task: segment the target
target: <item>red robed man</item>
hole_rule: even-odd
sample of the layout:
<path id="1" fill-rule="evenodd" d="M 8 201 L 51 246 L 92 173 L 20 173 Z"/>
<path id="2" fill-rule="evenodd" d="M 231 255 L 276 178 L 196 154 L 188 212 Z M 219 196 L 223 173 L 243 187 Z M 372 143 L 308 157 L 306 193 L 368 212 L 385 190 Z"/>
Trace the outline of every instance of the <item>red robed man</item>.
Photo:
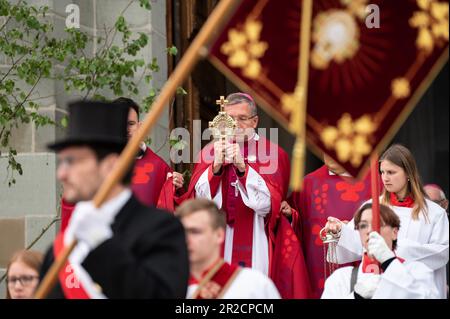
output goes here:
<path id="1" fill-rule="evenodd" d="M 293 206 L 292 215 L 292 225 L 296 233 L 303 245 L 303 250 L 310 279 L 313 298 L 320 298 L 323 291 L 325 278 L 324 269 L 324 253 L 322 240 L 320 239 L 319 232 L 325 226 L 328 216 L 333 216 L 346 221 L 351 220 L 354 214 L 363 202 L 371 198 L 371 178 L 369 172 L 362 180 L 358 180 L 352 177 L 338 164 L 325 154 L 324 156 L 325 165 L 315 171 L 305 176 L 303 190 L 300 192 L 293 192 L 290 197 L 289 202 Z"/>
<path id="2" fill-rule="evenodd" d="M 244 93 L 232 93 L 226 99 L 225 112 L 235 120 L 238 126 L 235 136 L 225 141 L 220 140 L 209 144 L 203 148 L 194 169 L 187 192 L 181 197 L 172 198 L 174 189 L 169 180 L 162 193 L 158 207 L 173 209 L 174 204 L 179 204 L 185 199 L 194 197 L 212 199 L 226 214 L 226 236 L 223 251 L 224 260 L 235 265 L 256 269 L 272 277 L 284 298 L 307 298 L 309 285 L 300 245 L 289 224 L 280 214 L 280 203 L 287 195 L 290 172 L 290 163 L 286 152 L 276 145 L 255 132 L 258 122 L 257 108 L 252 97 Z M 278 287 L 277 282 L 283 287 Z"/>

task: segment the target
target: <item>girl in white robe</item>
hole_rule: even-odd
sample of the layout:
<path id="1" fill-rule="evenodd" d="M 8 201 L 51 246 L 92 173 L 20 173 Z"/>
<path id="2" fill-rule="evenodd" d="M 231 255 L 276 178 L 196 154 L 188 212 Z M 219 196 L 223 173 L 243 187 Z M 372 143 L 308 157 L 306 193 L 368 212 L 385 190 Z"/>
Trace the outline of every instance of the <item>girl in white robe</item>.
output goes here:
<path id="1" fill-rule="evenodd" d="M 411 261 L 405 261 L 397 257 L 393 250 L 396 248 L 400 219 L 388 206 L 380 205 L 380 213 L 381 221 L 380 234 L 372 231 L 372 204 L 364 204 L 355 215 L 354 220 L 356 224 L 360 243 L 368 253 L 364 255 L 362 262 L 356 270 L 351 266 L 338 269 L 326 280 L 322 299 L 401 299 L 424 299 L 439 298 L 439 293 L 434 283 L 433 271 L 421 262 Z M 368 255 L 372 256 L 380 263 L 380 267 L 372 262 Z"/>
<path id="2" fill-rule="evenodd" d="M 449 223 L 445 210 L 435 203 L 427 199 L 422 186 L 415 161 L 408 149 L 400 145 L 393 145 L 380 157 L 380 171 L 384 187 L 383 193 L 380 200 L 394 210 L 400 219 L 401 225 L 398 235 L 398 247 L 396 251 L 398 256 L 410 262 L 416 261 L 422 263 L 433 271 L 434 281 L 439 292 L 439 297 L 445 299 L 447 295 L 446 288 L 446 265 L 449 259 Z M 341 233 L 336 250 L 337 259 L 339 264 L 360 260 L 363 251 L 361 242 L 353 220 L 345 225 L 333 217 L 329 217 L 326 227 L 328 231 Z"/>

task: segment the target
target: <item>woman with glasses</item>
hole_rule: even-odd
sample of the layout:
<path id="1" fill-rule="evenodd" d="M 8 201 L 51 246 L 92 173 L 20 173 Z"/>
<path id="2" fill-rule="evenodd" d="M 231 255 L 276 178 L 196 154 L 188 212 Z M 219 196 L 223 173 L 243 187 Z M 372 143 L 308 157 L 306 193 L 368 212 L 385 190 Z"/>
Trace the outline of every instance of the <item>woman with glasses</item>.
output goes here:
<path id="1" fill-rule="evenodd" d="M 7 287 L 6 299 L 28 299 L 33 298 L 33 294 L 39 283 L 39 271 L 43 261 L 43 254 L 36 251 L 26 250 L 22 250 L 15 253 L 8 264 L 6 275 Z"/>
<path id="2" fill-rule="evenodd" d="M 381 157 L 379 163 L 379 168 L 384 188 L 380 199 L 381 203 L 390 206 L 400 219 L 402 226 L 398 233 L 398 256 L 410 261 L 418 261 L 424 264 L 434 271 L 434 280 L 439 292 L 440 298 L 446 299 L 446 265 L 449 259 L 449 222 L 445 210 L 434 202 L 428 199 L 424 191 L 414 157 L 408 149 L 401 145 L 395 144 L 388 148 Z M 338 262 L 343 263 L 360 260 L 362 248 L 358 232 L 354 230 L 355 224 L 353 220 L 346 225 L 335 218 L 329 217 L 326 226 L 327 231 L 340 234 L 336 250 Z"/>
<path id="3" fill-rule="evenodd" d="M 397 239 L 400 226 L 400 219 L 394 211 L 385 205 L 380 205 L 380 233 L 373 231 L 372 226 L 372 204 L 367 203 L 358 210 L 354 217 L 355 228 L 359 235 L 364 254 L 359 267 L 346 267 L 337 269 L 326 281 L 322 299 L 337 299 L 344 298 L 367 299 L 422 299 L 439 298 L 439 294 L 433 280 L 433 271 L 421 262 L 404 260 L 396 256 Z"/>

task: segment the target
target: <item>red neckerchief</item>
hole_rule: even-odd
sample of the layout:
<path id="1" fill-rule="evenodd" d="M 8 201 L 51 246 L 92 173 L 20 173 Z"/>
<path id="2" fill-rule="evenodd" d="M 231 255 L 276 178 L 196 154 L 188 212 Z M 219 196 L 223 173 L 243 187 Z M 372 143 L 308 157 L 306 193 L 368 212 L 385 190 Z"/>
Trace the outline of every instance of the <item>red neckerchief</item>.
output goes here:
<path id="1" fill-rule="evenodd" d="M 413 208 L 415 204 L 414 199 L 410 196 L 406 196 L 404 200 L 403 201 L 399 201 L 397 195 L 394 193 L 390 193 L 390 202 L 392 206 L 405 207 L 409 208 Z"/>
<path id="2" fill-rule="evenodd" d="M 240 267 L 224 262 L 217 272 L 214 275 L 204 286 L 200 291 L 200 293 L 194 299 L 216 299 L 231 280 L 234 279 L 236 274 Z M 209 271 L 216 266 L 218 262 L 223 261 L 220 259 L 214 263 L 206 270 L 202 273 L 201 278 L 197 279 L 190 275 L 189 281 L 189 285 L 195 284 L 199 284 Z"/>
<path id="3" fill-rule="evenodd" d="M 198 284 L 205 275 L 219 262 L 220 262 L 221 258 L 220 258 L 215 261 L 215 262 L 211 264 L 211 266 L 207 268 L 207 269 L 203 271 L 199 279 L 195 278 L 191 273 L 188 281 L 188 285 L 194 284 Z"/>
<path id="4" fill-rule="evenodd" d="M 362 269 L 363 273 L 374 273 L 378 274 L 383 273 L 383 271 L 380 266 L 379 262 L 374 259 L 370 258 L 367 253 L 364 253 L 362 261 Z M 402 264 L 405 260 L 397 256 L 396 257 Z"/>

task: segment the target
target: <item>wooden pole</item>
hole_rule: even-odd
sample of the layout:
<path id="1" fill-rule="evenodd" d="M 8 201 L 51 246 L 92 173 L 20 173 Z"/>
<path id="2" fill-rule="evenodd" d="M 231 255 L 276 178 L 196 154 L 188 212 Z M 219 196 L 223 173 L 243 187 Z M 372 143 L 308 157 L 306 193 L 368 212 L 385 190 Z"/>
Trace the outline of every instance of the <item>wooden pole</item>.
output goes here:
<path id="1" fill-rule="evenodd" d="M 378 159 L 378 154 L 372 154 L 370 165 L 371 171 L 371 182 L 372 204 L 372 230 L 375 231 L 380 232 L 380 216 L 379 195 L 380 197 L 379 190 L 379 184 L 378 179 L 379 174 Z"/>
<path id="2" fill-rule="evenodd" d="M 176 92 L 176 89 L 181 85 L 200 58 L 207 56 L 209 43 L 218 36 L 224 24 L 240 2 L 240 0 L 221 0 L 213 11 L 169 78 L 163 88 L 136 134 L 132 137 L 118 159 L 118 163 L 107 177 L 97 192 L 93 200 L 95 207 L 100 207 L 107 197 L 112 188 L 121 180 L 131 164 L 138 150 L 140 144 L 145 138 L 158 119 L 164 109 Z M 76 240 L 63 250 L 51 267 L 38 288 L 35 294 L 35 299 L 41 299 L 45 298 L 54 286 L 57 280 L 58 274 L 73 249 L 76 245 Z"/>

